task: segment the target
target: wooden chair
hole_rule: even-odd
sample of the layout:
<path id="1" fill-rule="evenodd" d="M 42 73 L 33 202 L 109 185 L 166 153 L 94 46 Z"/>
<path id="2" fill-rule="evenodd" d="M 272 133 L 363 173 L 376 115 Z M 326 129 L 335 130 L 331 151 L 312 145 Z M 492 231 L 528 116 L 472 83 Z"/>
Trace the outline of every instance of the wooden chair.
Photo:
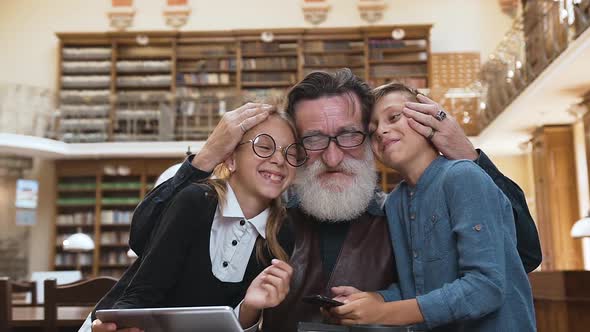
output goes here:
<path id="1" fill-rule="evenodd" d="M 44 281 L 44 310 L 45 332 L 57 332 L 57 317 L 58 307 L 76 306 L 81 307 L 92 307 L 116 284 L 117 280 L 109 277 L 99 277 L 68 284 L 58 286 L 55 279 L 49 279 Z"/>
<path id="2" fill-rule="evenodd" d="M 35 281 L 10 281 L 13 300 L 15 293 L 23 293 L 25 294 L 30 293 L 31 297 L 31 301 L 26 303 L 20 302 L 13 302 L 13 306 L 37 306 L 37 291 L 36 286 L 37 286 Z"/>
<path id="3" fill-rule="evenodd" d="M 0 331 L 10 331 L 10 322 L 12 319 L 12 300 L 11 287 L 9 278 L 5 277 L 0 277 Z"/>

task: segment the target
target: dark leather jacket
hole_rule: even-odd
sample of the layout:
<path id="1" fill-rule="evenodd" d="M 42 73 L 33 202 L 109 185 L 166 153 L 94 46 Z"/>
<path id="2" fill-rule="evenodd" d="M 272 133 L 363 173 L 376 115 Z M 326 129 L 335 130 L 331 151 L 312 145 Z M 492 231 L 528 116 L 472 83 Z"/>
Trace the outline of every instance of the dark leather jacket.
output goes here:
<path id="1" fill-rule="evenodd" d="M 294 271 L 291 282 L 290 292 L 284 301 L 278 306 L 264 311 L 263 326 L 264 331 L 276 331 L 287 332 L 296 331 L 297 323 L 301 321 L 308 322 L 320 322 L 322 318 L 318 306 L 302 302 L 302 297 L 308 295 L 321 294 L 332 297 L 331 287 L 338 286 L 352 286 L 365 291 L 375 291 L 387 288 L 392 282 L 397 282 L 397 277 L 387 222 L 384 216 L 377 216 L 366 212 L 355 220 L 351 221 L 349 229 L 333 269 L 330 275 L 326 275 L 323 270 L 319 245 L 319 232 L 315 229 L 319 222 L 312 217 L 304 214 L 300 209 L 295 208 L 288 211 L 288 217 L 293 226 L 295 234 L 295 245 L 290 262 Z"/>

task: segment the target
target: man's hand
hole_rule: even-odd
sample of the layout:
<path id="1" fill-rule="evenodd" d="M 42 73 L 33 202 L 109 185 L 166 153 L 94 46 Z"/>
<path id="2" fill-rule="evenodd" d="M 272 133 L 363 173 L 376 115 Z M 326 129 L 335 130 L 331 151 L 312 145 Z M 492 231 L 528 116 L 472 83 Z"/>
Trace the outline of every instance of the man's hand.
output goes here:
<path id="1" fill-rule="evenodd" d="M 360 292 L 349 295 L 345 301 L 345 305 L 340 306 L 330 309 L 330 318 L 343 325 L 370 324 L 375 324 L 384 323 L 387 312 L 384 300 L 379 294 L 371 292 Z"/>
<path id="2" fill-rule="evenodd" d="M 101 322 L 98 318 L 92 322 L 92 332 L 142 332 L 144 331 L 138 328 L 128 328 L 117 330 L 117 328 L 116 324 L 112 323 L 105 323 Z"/>
<path id="3" fill-rule="evenodd" d="M 431 135 L 431 128 L 435 130 L 435 133 L 431 140 L 434 145 L 443 155 L 449 159 L 465 159 L 474 160 L 478 158 L 478 154 L 474 147 L 465 134 L 463 130 L 454 117 L 447 112 L 446 118 L 440 121 L 434 117 L 441 110 L 443 110 L 441 106 L 424 95 L 419 94 L 418 99 L 421 103 L 406 102 L 403 112 L 409 118 L 408 123 L 410 127 L 423 136 L 427 138 Z"/>
<path id="4" fill-rule="evenodd" d="M 288 293 L 290 288 L 290 283 L 293 271 L 292 267 L 288 263 L 273 258 L 272 265 L 264 270 L 253 280 L 248 289 L 243 302 L 240 307 L 240 322 L 243 328 L 247 328 L 256 323 L 262 309 L 274 307 L 278 305 L 284 300 Z"/>
<path id="5" fill-rule="evenodd" d="M 237 145 L 243 137 L 244 132 L 252 128 L 266 119 L 270 113 L 276 110 L 274 106 L 265 104 L 255 103 L 248 103 L 232 111 L 225 113 L 209 137 L 199 153 L 193 158 L 192 165 L 203 171 L 210 172 L 219 164 L 228 158 L 235 149 Z"/>

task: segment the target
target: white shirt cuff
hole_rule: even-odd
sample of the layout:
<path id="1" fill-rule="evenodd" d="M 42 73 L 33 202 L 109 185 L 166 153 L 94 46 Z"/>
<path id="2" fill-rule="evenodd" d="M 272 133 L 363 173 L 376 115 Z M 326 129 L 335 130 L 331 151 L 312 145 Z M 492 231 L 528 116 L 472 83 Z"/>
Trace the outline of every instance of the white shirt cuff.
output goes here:
<path id="1" fill-rule="evenodd" d="M 248 328 L 243 330 L 245 332 L 254 332 L 258 330 L 258 326 L 259 327 L 262 320 L 262 314 L 260 314 L 258 321 L 252 326 Z M 243 300 L 234 308 L 234 312 L 236 316 L 238 319 L 239 321 L 240 314 L 239 316 L 241 304 L 243 303 Z"/>
<path id="2" fill-rule="evenodd" d="M 79 332 L 91 332 L 92 330 L 91 314 L 89 314 L 83 324 L 78 331 Z"/>

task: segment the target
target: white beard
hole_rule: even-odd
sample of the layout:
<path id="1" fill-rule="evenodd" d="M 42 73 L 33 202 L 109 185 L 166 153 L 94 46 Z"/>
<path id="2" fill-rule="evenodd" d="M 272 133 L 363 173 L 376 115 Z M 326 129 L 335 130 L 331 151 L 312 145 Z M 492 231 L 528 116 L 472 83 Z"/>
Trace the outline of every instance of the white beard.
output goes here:
<path id="1" fill-rule="evenodd" d="M 300 200 L 300 205 L 304 212 L 324 222 L 336 223 L 354 219 L 365 212 L 374 194 L 377 178 L 373 154 L 369 145 L 365 143 L 365 158 L 361 161 L 346 155 L 339 166 L 331 171 L 343 171 L 350 174 L 354 174 L 351 181 L 347 183 L 337 179 L 322 182 L 318 177 L 329 170 L 320 157 L 313 164 L 309 164 L 298 170 L 294 186 L 296 193 Z"/>

